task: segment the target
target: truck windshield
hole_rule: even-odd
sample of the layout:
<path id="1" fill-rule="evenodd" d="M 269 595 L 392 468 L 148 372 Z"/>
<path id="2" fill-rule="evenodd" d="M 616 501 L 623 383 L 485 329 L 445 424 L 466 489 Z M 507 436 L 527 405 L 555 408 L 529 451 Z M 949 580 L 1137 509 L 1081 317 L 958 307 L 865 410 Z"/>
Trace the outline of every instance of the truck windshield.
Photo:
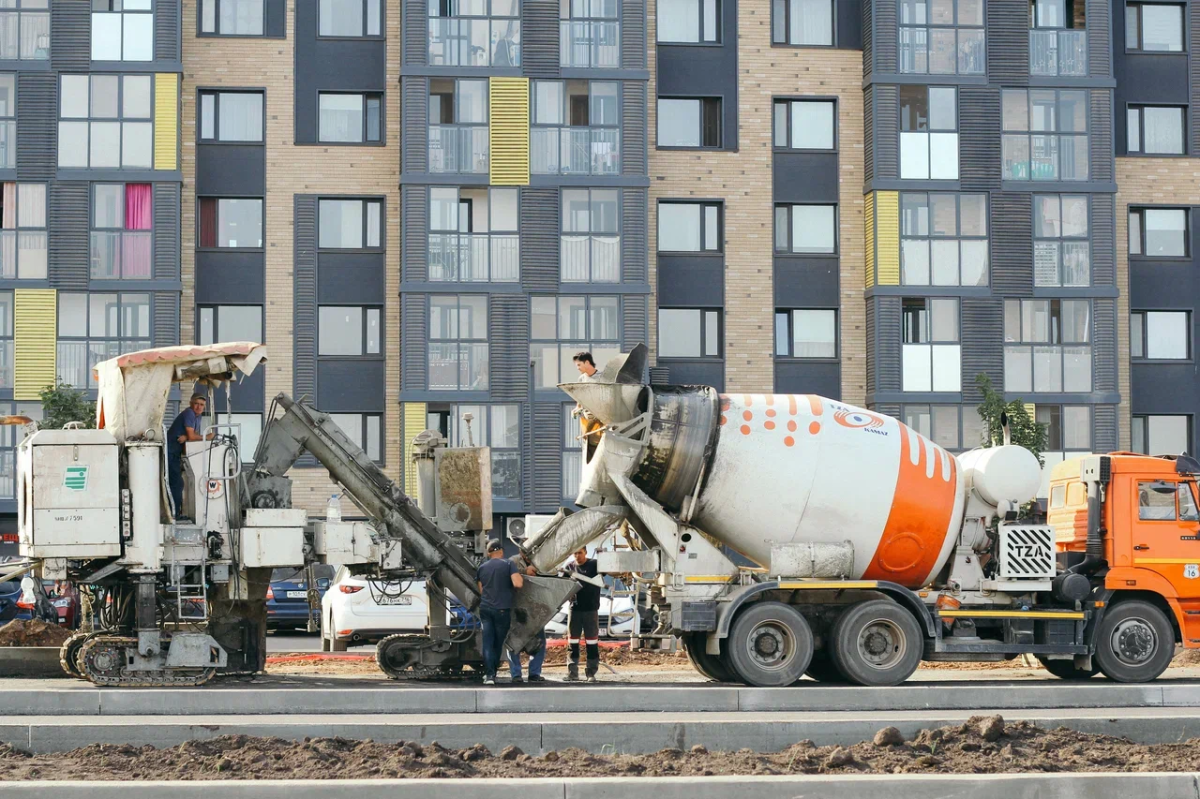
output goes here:
<path id="1" fill-rule="evenodd" d="M 1139 520 L 1167 520 L 1200 521 L 1200 515 L 1189 483 L 1175 483 L 1163 481 L 1138 482 Z"/>

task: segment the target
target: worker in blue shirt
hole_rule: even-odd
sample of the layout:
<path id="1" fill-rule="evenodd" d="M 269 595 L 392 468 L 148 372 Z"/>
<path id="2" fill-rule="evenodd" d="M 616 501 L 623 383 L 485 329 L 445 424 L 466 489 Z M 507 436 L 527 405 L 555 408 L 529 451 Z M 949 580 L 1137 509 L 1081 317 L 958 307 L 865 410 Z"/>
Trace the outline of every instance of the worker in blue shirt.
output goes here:
<path id="1" fill-rule="evenodd" d="M 206 396 L 196 392 L 191 398 L 189 406 L 178 415 L 169 429 L 167 435 L 168 480 L 173 504 L 173 511 L 177 521 L 182 519 L 183 491 L 184 486 L 182 462 L 186 441 L 202 441 L 202 421 L 206 405 Z M 211 431 L 206 438 L 212 439 Z"/>

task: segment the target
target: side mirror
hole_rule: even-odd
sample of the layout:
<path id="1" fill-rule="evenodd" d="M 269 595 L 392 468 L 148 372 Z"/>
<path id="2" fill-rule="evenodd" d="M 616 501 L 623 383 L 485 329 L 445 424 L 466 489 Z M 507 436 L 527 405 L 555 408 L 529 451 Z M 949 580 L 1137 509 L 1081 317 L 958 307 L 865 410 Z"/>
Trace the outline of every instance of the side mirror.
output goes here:
<path id="1" fill-rule="evenodd" d="M 1163 481 L 1156 481 L 1148 486 L 1156 493 L 1167 495 L 1174 494 L 1177 489 L 1177 484 Z"/>

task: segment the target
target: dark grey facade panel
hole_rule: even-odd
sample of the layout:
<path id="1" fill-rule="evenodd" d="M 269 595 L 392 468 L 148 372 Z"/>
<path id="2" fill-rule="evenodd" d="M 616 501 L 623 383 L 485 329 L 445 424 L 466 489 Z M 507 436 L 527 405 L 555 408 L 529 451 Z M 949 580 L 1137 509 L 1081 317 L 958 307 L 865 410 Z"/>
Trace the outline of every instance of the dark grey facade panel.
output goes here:
<path id="1" fill-rule="evenodd" d="M 563 419 L 563 402 L 539 402 L 534 404 L 532 415 L 533 423 L 531 430 L 533 475 L 533 508 L 538 511 L 553 511 L 562 504 L 562 451 L 564 442 Z"/>
<path id="2" fill-rule="evenodd" d="M 1188 55 L 1189 87 L 1189 98 L 1190 102 L 1188 126 L 1190 147 L 1189 152 L 1193 155 L 1200 153 L 1200 59 L 1194 53 Z M 1188 3 L 1187 8 L 1189 34 L 1189 41 L 1193 43 L 1193 47 L 1200 42 L 1200 4 Z"/>
<path id="3" fill-rule="evenodd" d="M 622 281 L 626 283 L 645 283 L 647 279 L 647 189 L 628 189 L 621 190 L 622 209 L 621 230 L 621 239 Z"/>
<path id="4" fill-rule="evenodd" d="M 621 67 L 627 69 L 645 69 L 647 46 L 646 3 L 642 0 L 622 0 L 621 7 L 620 33 L 621 49 Z"/>
<path id="5" fill-rule="evenodd" d="M 874 178 L 874 162 L 875 162 L 873 121 L 874 117 L 874 98 L 875 94 L 873 86 L 868 86 L 864 91 L 864 183 L 869 185 Z M 870 29 L 866 25 L 864 31 Z M 868 4 L 864 8 L 870 9 Z"/>
<path id="6" fill-rule="evenodd" d="M 195 304 L 212 304 L 265 302 L 265 254 L 261 252 L 250 252 L 210 250 L 195 252 Z"/>
<path id="7" fill-rule="evenodd" d="M 724 307 L 725 263 L 722 255 L 672 255 L 660 254 L 657 259 L 658 274 L 657 297 L 659 307 Z"/>
<path id="8" fill-rule="evenodd" d="M 840 365 L 836 362 L 805 361 L 785 359 L 777 359 L 774 365 L 775 378 L 774 391 L 781 394 L 813 394 L 835 400 L 840 399 Z"/>
<path id="9" fill-rule="evenodd" d="M 681 360 L 663 359 L 659 358 L 658 365 L 669 368 L 670 385 L 705 385 L 714 387 L 719 391 L 724 391 L 724 361 L 715 359 L 697 359 Z"/>
<path id="10" fill-rule="evenodd" d="M 381 359 L 367 360 L 323 358 L 316 360 L 317 382 L 315 406 L 326 412 L 382 412 L 385 408 L 385 361 Z"/>
<path id="11" fill-rule="evenodd" d="M 1086 17 L 1088 56 L 1088 71 L 1090 76 L 1104 78 L 1112 75 L 1112 45 L 1110 33 L 1109 0 L 1086 0 Z M 1115 7 L 1123 7 L 1122 3 L 1115 3 Z"/>
<path id="12" fill-rule="evenodd" d="M 898 419 L 901 417 L 901 406 L 897 404 L 878 404 L 871 407 L 876 413 Z"/>
<path id="13" fill-rule="evenodd" d="M 422 173 L 427 170 L 428 156 L 428 118 L 429 96 L 428 79 L 423 77 L 405 76 L 401 78 L 402 92 L 402 171 L 406 173 Z"/>
<path id="14" fill-rule="evenodd" d="M 403 390 L 422 391 L 427 388 L 427 364 L 428 356 L 426 344 L 428 338 L 427 315 L 427 296 L 422 294 L 406 294 L 402 296 L 401 313 L 401 356 L 402 376 L 401 381 Z"/>
<path id="15" fill-rule="evenodd" d="M 557 0 L 524 0 L 521 5 L 522 13 L 521 33 L 522 37 L 521 58 L 523 71 L 526 76 L 538 78 L 557 77 L 560 73 L 560 29 L 559 4 Z"/>
<path id="16" fill-rule="evenodd" d="M 1093 194 L 1091 200 L 1091 230 L 1092 251 L 1091 255 L 1092 281 L 1094 286 L 1114 286 L 1116 282 L 1115 273 L 1115 196 L 1108 194 Z"/>
<path id="17" fill-rule="evenodd" d="M 1112 181 L 1114 177 L 1114 157 L 1112 129 L 1113 125 L 1113 114 L 1112 109 L 1113 93 L 1106 89 L 1095 89 L 1090 92 L 1090 111 L 1089 128 L 1091 156 L 1090 178 L 1094 181 Z"/>
<path id="18" fill-rule="evenodd" d="M 529 323 L 529 300 L 524 294 L 493 294 L 489 300 L 489 385 L 491 398 L 496 401 L 523 401 L 528 398 L 530 374 Z"/>
<path id="19" fill-rule="evenodd" d="M 798 256 L 787 255 L 774 257 L 774 302 L 776 308 L 819 308 L 836 309 L 840 306 L 839 289 L 839 259 L 835 256 Z"/>
<path id="20" fill-rule="evenodd" d="M 179 344 L 180 324 L 180 295 L 175 292 L 155 292 L 153 296 L 152 327 L 152 343 L 154 347 L 174 346 Z"/>
<path id="21" fill-rule="evenodd" d="M 1195 415 L 1200 394 L 1195 367 L 1191 363 L 1173 364 L 1134 361 L 1131 367 L 1131 412 L 1138 415 L 1179 414 Z"/>
<path id="22" fill-rule="evenodd" d="M 991 285 L 998 294 L 1011 297 L 1031 297 L 1033 288 L 1032 245 L 1032 202 L 1030 194 L 1006 193 L 993 193 L 991 197 L 990 239 Z"/>
<path id="23" fill-rule="evenodd" d="M 244 197 L 264 197 L 266 192 L 265 165 L 265 146 L 261 144 L 201 144 L 196 144 L 196 195 L 201 196 Z"/>
<path id="24" fill-rule="evenodd" d="M 56 71 L 86 72 L 90 65 L 90 3 L 75 0 L 66 2 L 56 2 L 51 4 L 51 68 Z"/>
<path id="25" fill-rule="evenodd" d="M 998 89 L 991 87 L 962 87 L 959 92 L 960 158 L 960 174 L 961 186 L 964 191 L 978 191 L 999 190 L 1001 181 L 1000 113 L 1000 95 Z"/>
<path id="26" fill-rule="evenodd" d="M 621 165 L 622 175 L 645 175 L 647 171 L 647 84 L 643 82 L 625 81 L 622 88 L 621 129 Z"/>
<path id="27" fill-rule="evenodd" d="M 873 70 L 885 74 L 893 74 L 898 72 L 898 3 L 887 0 L 876 0 L 868 5 L 864 3 L 864 8 L 874 13 L 874 34 L 872 38 L 872 45 L 874 56 Z"/>
<path id="28" fill-rule="evenodd" d="M 872 124 L 872 145 L 874 149 L 874 161 L 871 180 L 894 180 L 899 178 L 899 88 L 893 85 L 881 86 L 873 86 L 874 105 Z"/>
<path id="29" fill-rule="evenodd" d="M 1093 389 L 1097 392 L 1112 392 L 1117 390 L 1117 365 L 1118 355 L 1116 337 L 1116 301 L 1112 299 L 1095 299 L 1092 306 L 1093 354 Z"/>
<path id="30" fill-rule="evenodd" d="M 318 257 L 318 284 L 317 289 L 318 303 L 322 305 L 384 305 L 386 296 L 386 272 L 382 266 L 342 264 L 322 253 Z M 382 254 L 378 254 L 379 260 L 383 260 Z"/>
<path id="31" fill-rule="evenodd" d="M 405 65 L 425 65 L 428 59 L 429 37 L 429 27 L 428 4 L 427 0 L 403 0 L 402 6 L 403 10 L 403 41 L 404 53 L 403 60 Z"/>
<path id="32" fill-rule="evenodd" d="M 983 374 L 988 376 L 994 389 L 998 391 L 1003 390 L 1003 300 L 998 297 L 968 297 L 961 300 L 962 384 L 963 402 L 978 402 L 982 400 L 982 393 L 976 382 L 978 375 Z"/>
<path id="33" fill-rule="evenodd" d="M 876 350 L 876 303 L 869 298 L 866 302 L 865 317 L 866 355 L 866 393 L 869 397 L 876 392 L 878 387 L 877 372 L 879 359 Z"/>
<path id="34" fill-rule="evenodd" d="M 837 47 L 841 49 L 858 50 L 863 49 L 863 0 L 839 0 L 835 3 L 836 12 Z"/>
<path id="35" fill-rule="evenodd" d="M 161 2 L 154 3 L 154 58 L 158 61 L 181 61 L 181 27 L 180 10 L 181 2 Z M 52 5 L 62 5 L 61 1 Z"/>
<path id="36" fill-rule="evenodd" d="M 180 233 L 180 199 L 181 185 L 176 183 L 156 183 L 153 187 L 153 202 L 154 278 L 161 280 L 180 280 L 180 256 L 181 252 Z"/>
<path id="37" fill-rule="evenodd" d="M 402 275 L 404 281 L 426 281 L 428 274 L 428 204 L 426 187 L 417 185 L 405 185 L 401 187 L 402 218 L 403 222 L 402 243 Z"/>
<path id="38" fill-rule="evenodd" d="M 282 39 L 286 38 L 286 19 L 287 13 L 286 0 L 265 0 L 264 7 L 264 33 L 266 37 Z"/>
<path id="39" fill-rule="evenodd" d="M 49 184 L 48 253 L 48 277 L 50 286 L 62 290 L 87 290 L 89 281 L 90 257 L 89 234 L 89 198 L 90 184 L 85 181 L 57 181 Z"/>
<path id="40" fill-rule="evenodd" d="M 17 82 L 17 104 L 20 111 L 17 120 L 17 175 L 20 180 L 45 181 L 55 177 L 57 162 L 57 74 L 18 73 Z"/>
<path id="41" fill-rule="evenodd" d="M 873 49 L 873 33 L 874 21 L 872 15 L 872 0 L 861 0 L 861 18 L 860 22 L 863 47 L 863 72 L 865 78 L 870 78 L 872 71 Z"/>
<path id="42" fill-rule="evenodd" d="M 1093 407 L 1093 451 L 1097 453 L 1105 453 L 1119 450 L 1118 437 L 1117 409 L 1114 405 L 1098 405 Z"/>
<path id="43" fill-rule="evenodd" d="M 773 198 L 775 203 L 838 203 L 839 197 L 838 155 L 834 153 L 812 152 L 775 152 L 773 159 Z"/>
<path id="44" fill-rule="evenodd" d="M 901 391 L 902 387 L 901 371 L 902 351 L 901 335 L 902 331 L 902 298 L 894 296 L 875 297 L 874 301 L 876 314 L 874 336 L 874 347 L 877 363 L 877 382 L 876 391 L 881 393 Z M 872 343 L 868 341 L 869 351 Z"/>
<path id="45" fill-rule="evenodd" d="M 295 85 L 294 110 L 295 140 L 297 144 L 312 144 L 318 142 L 318 93 L 324 91 L 359 92 L 383 92 L 387 89 L 386 66 L 386 42 L 381 39 L 318 39 L 318 3 L 298 3 L 295 12 Z M 389 4 L 384 13 L 396 13 Z M 383 113 L 386 119 L 387 111 L 385 106 Z"/>
<path id="46" fill-rule="evenodd" d="M 294 255 L 293 344 L 293 395 L 314 397 L 316 393 L 317 323 L 316 195 L 294 195 Z"/>
<path id="47" fill-rule="evenodd" d="M 626 295 L 622 301 L 622 321 L 621 325 L 622 345 L 622 351 L 628 352 L 638 344 L 644 344 L 649 348 L 648 333 L 648 297 L 636 295 Z"/>
<path id="48" fill-rule="evenodd" d="M 719 97 L 722 101 L 721 150 L 736 150 L 738 145 L 738 62 L 736 33 L 731 35 L 729 30 L 737 31 L 736 3 L 725 3 L 722 21 L 724 26 L 721 46 L 669 45 L 657 45 L 656 96 L 649 99 L 656 103 L 658 97 Z M 781 85 L 781 93 L 787 90 Z"/>
<path id="49" fill-rule="evenodd" d="M 992 83 L 1007 86 L 1020 86 L 1029 84 L 1029 4 L 1024 0 L 990 0 L 987 4 L 987 56 L 989 77 Z"/>
<path id="50" fill-rule="evenodd" d="M 558 287 L 560 250 L 559 243 L 560 222 L 559 215 L 559 190 L 552 188 L 535 188 L 525 187 L 520 190 L 520 221 L 521 283 L 527 292 L 556 292 Z"/>

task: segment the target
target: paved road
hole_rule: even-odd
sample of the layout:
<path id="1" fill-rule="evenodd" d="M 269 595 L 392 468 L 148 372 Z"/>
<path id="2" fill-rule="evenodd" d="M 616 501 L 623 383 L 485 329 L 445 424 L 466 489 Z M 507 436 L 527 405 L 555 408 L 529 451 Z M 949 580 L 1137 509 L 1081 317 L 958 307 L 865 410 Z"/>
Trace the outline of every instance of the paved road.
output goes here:
<path id="1" fill-rule="evenodd" d="M 288 632 L 268 632 L 267 647 L 269 653 L 280 652 L 321 652 L 321 641 L 319 633 L 310 634 L 302 632 L 286 631 Z M 375 647 L 366 647 L 361 649 L 365 653 L 373 653 Z"/>

